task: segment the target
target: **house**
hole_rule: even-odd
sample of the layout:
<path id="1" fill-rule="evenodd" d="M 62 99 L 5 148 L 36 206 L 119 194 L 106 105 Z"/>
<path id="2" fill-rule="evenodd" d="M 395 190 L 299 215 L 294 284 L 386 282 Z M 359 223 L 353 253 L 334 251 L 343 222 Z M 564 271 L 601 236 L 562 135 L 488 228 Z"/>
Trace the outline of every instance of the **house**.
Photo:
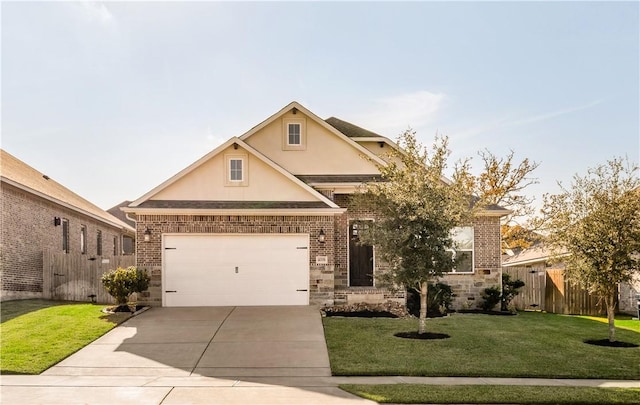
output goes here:
<path id="1" fill-rule="evenodd" d="M 124 237 L 135 237 L 135 229 L 121 221 L 5 151 L 0 149 L 0 201 L 2 209 L 2 222 L 0 256 L 1 300 L 32 298 L 42 297 L 43 273 L 43 251 L 48 250 L 68 253 L 77 252 L 91 256 L 103 256 L 120 255 Z"/>
<path id="2" fill-rule="evenodd" d="M 351 204 L 351 196 L 361 184 L 381 177 L 376 165 L 384 165 L 386 152 L 397 146 L 389 139 L 336 118 L 322 119 L 297 102 L 292 102 L 241 136 L 234 137 L 122 209 L 136 221 L 137 265 L 151 271 L 151 286 L 143 297 L 149 304 L 166 306 L 227 305 L 320 305 L 362 302 L 405 301 L 404 291 L 391 291 L 378 285 L 375 276 L 384 271 L 384 265 L 377 257 L 375 247 L 357 244 L 359 228 L 375 217 L 369 212 L 360 211 Z M 444 279 L 457 293 L 455 305 L 477 300 L 484 288 L 500 284 L 501 269 L 500 220 L 508 211 L 495 206 L 477 217 L 470 226 L 457 230 L 467 262 Z"/>

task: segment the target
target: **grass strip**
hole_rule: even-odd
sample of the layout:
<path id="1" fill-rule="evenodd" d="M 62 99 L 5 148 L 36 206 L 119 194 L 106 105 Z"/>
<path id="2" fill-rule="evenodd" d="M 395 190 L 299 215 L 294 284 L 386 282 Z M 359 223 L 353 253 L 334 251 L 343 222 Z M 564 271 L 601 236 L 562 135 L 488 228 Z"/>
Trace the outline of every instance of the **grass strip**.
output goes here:
<path id="1" fill-rule="evenodd" d="M 130 316 L 122 313 L 109 315 L 100 312 L 104 306 L 85 303 L 64 303 L 40 300 L 2 302 L 2 322 L 0 326 L 0 374 L 38 374 L 82 348 L 102 335 Z"/>
<path id="2" fill-rule="evenodd" d="M 453 386 L 433 385 L 395 384 L 393 385 L 340 385 L 341 389 L 361 397 L 381 403 L 414 404 L 557 404 L 638 404 L 640 400 L 640 389 L 632 388 L 559 387 L 519 386 L 471 385 L 459 385 Z"/>

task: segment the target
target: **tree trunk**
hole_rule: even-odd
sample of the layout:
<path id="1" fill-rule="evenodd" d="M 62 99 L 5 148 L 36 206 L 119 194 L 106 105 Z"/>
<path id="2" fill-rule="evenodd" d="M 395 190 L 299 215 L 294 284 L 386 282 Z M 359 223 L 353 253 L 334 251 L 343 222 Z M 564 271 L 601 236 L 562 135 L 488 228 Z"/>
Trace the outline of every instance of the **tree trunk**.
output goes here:
<path id="1" fill-rule="evenodd" d="M 422 282 L 420 285 L 420 301 L 419 324 L 419 329 L 418 334 L 422 334 L 426 333 L 426 327 L 427 305 L 427 294 L 428 290 L 427 286 L 427 282 Z"/>
<path id="2" fill-rule="evenodd" d="M 608 322 L 608 337 L 610 342 L 615 342 L 615 299 L 616 291 L 610 292 L 606 298 L 606 306 Z"/>

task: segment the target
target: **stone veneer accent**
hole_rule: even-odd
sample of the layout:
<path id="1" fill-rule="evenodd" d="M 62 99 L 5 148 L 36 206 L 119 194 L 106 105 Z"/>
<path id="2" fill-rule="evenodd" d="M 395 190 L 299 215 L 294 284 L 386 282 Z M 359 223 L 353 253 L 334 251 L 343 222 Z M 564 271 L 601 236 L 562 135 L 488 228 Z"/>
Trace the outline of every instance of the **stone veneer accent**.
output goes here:
<path id="1" fill-rule="evenodd" d="M 263 216 L 239 215 L 139 215 L 137 219 L 137 265 L 150 271 L 151 279 L 149 290 L 143 293 L 140 299 L 151 305 L 162 306 L 162 268 L 161 235 L 165 233 L 226 234 L 240 233 L 271 234 L 310 234 L 310 284 L 309 288 L 310 304 L 317 305 L 329 305 L 333 304 L 334 288 L 334 216 Z M 329 260 L 327 264 L 316 265 L 315 258 L 319 255 L 326 255 Z M 319 243 L 316 238 L 322 228 L 326 234 L 325 243 Z M 151 241 L 144 242 L 144 232 L 147 227 L 151 232 Z"/>
<path id="2" fill-rule="evenodd" d="M 0 271 L 1 287 L 0 300 L 35 298 L 42 298 L 43 272 L 43 250 L 62 251 L 62 226 L 54 226 L 54 217 L 66 218 L 69 222 L 69 246 L 71 252 L 80 252 L 80 229 L 82 224 L 87 227 L 87 255 L 96 255 L 97 237 L 97 230 L 102 230 L 102 251 L 110 256 L 113 249 L 113 237 L 122 235 L 121 230 L 106 225 L 94 219 L 2 182 L 0 188 L 0 207 L 2 222 L 0 254 Z"/>

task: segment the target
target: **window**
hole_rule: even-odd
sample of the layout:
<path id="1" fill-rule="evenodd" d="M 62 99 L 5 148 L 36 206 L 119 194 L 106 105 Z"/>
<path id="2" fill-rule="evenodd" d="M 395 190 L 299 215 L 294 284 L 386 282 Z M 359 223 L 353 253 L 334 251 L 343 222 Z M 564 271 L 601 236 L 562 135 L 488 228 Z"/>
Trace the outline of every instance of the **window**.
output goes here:
<path id="1" fill-rule="evenodd" d="M 283 150 L 306 150 L 306 122 L 304 118 L 285 118 L 283 121 Z"/>
<path id="2" fill-rule="evenodd" d="M 99 229 L 97 232 L 97 237 L 96 254 L 99 256 L 103 255 L 102 254 L 102 233 Z"/>
<path id="3" fill-rule="evenodd" d="M 474 231 L 473 227 L 459 227 L 452 230 L 452 235 L 455 245 L 455 250 L 453 253 L 457 261 L 456 266 L 452 273 L 472 273 L 474 269 Z"/>
<path id="4" fill-rule="evenodd" d="M 80 250 L 81 254 L 86 254 L 86 243 L 87 229 L 85 225 L 81 225 L 80 240 Z"/>
<path id="5" fill-rule="evenodd" d="M 288 145 L 300 145 L 301 143 L 301 124 L 299 123 L 288 123 Z"/>
<path id="6" fill-rule="evenodd" d="M 119 237 L 115 236 L 113 238 L 113 255 L 116 256 L 118 255 L 118 238 Z"/>
<path id="7" fill-rule="evenodd" d="M 62 219 L 62 249 L 64 253 L 69 253 L 69 223 L 68 219 Z"/>
<path id="8" fill-rule="evenodd" d="M 240 182 L 243 181 L 243 159 L 238 159 L 232 158 L 229 162 L 229 177 L 230 181 L 236 181 Z"/>
<path id="9" fill-rule="evenodd" d="M 241 186 L 248 186 L 248 154 L 232 152 L 225 155 L 225 177 L 224 181 L 226 186 L 232 186 L 236 187 Z"/>

